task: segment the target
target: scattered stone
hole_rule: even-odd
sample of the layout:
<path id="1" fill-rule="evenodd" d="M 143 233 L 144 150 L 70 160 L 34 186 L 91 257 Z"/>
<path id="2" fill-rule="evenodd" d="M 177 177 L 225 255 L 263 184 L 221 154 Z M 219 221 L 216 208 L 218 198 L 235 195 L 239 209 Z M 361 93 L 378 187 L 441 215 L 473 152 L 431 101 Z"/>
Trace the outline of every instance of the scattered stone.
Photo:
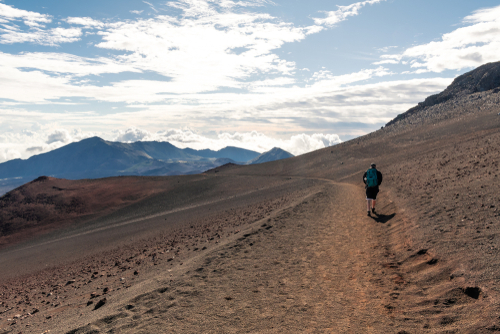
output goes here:
<path id="1" fill-rule="evenodd" d="M 76 281 L 77 280 L 70 280 L 65 284 L 66 286 L 69 285 L 74 284 Z"/>
<path id="2" fill-rule="evenodd" d="M 134 272 L 134 275 L 138 275 L 139 273 L 136 269 Z"/>
<path id="3" fill-rule="evenodd" d="M 102 298 L 104 299 L 99 300 L 99 302 L 95 305 L 94 310 L 96 310 L 105 305 L 106 301 L 107 301 L 106 298 Z"/>

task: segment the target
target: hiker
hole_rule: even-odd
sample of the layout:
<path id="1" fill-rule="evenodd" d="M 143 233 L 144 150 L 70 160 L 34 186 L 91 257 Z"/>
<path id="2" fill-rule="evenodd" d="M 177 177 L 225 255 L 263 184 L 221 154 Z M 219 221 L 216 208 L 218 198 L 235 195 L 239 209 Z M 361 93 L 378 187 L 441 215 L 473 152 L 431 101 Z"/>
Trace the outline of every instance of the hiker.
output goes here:
<path id="1" fill-rule="evenodd" d="M 379 186 L 382 182 L 382 173 L 376 169 L 376 164 L 372 162 L 371 168 L 366 171 L 363 176 L 363 182 L 365 183 L 367 204 L 367 208 L 368 216 L 370 216 L 370 211 L 376 214 L 375 208 L 376 200 L 377 195 L 379 191 Z"/>

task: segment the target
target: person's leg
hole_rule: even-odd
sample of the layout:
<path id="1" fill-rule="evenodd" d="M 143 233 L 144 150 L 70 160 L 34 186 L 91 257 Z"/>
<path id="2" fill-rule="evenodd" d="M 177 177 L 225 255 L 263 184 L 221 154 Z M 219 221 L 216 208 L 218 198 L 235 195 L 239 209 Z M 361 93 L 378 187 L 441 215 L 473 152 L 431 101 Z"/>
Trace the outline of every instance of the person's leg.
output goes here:
<path id="1" fill-rule="evenodd" d="M 377 195 L 379 191 L 378 188 L 375 188 L 373 193 L 372 200 L 372 207 L 371 211 L 374 213 L 376 213 L 375 208 L 376 203 Z"/>
<path id="2" fill-rule="evenodd" d="M 372 200 L 367 198 L 367 211 L 369 215 L 370 213 L 371 207 L 372 203 L 371 205 Z"/>

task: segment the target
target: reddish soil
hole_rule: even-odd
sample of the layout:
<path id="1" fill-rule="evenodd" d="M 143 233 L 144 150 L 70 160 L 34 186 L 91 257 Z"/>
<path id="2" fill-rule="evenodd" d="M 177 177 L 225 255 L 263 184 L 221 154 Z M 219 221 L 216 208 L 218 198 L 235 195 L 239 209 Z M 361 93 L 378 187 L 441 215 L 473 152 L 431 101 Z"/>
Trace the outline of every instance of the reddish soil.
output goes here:
<path id="1" fill-rule="evenodd" d="M 490 92 L 487 98 L 445 102 L 450 106 L 433 113 L 424 110 L 425 118 L 414 115 L 374 133 L 333 147 L 290 159 L 254 166 L 227 166 L 196 176 L 177 178 L 156 178 L 158 193 L 142 193 L 129 204 L 114 200 L 131 190 L 122 190 L 129 178 L 95 180 L 95 194 L 115 181 L 116 195 L 109 195 L 109 200 L 120 205 L 105 205 L 60 227 L 5 248 L 0 253 L 2 283 L 0 287 L 0 333 L 135 333 L 178 332 L 234 333 L 238 332 L 427 333 L 491 333 L 500 330 L 500 287 L 497 282 L 500 275 L 500 198 L 499 193 L 500 124 L 499 105 L 490 103 L 500 94 Z M 384 175 L 377 214 L 367 218 L 361 176 L 372 161 Z M 53 191 L 42 187 L 39 194 Z"/>
<path id="2" fill-rule="evenodd" d="M 171 190 L 177 187 L 177 182 L 180 177 L 175 178 L 141 177 L 118 177 L 101 180 L 81 180 L 73 181 L 43 176 L 12 191 L 0 198 L 0 248 L 4 248 L 52 230 L 59 229 L 76 221 L 106 214 L 139 201 L 156 193 Z"/>

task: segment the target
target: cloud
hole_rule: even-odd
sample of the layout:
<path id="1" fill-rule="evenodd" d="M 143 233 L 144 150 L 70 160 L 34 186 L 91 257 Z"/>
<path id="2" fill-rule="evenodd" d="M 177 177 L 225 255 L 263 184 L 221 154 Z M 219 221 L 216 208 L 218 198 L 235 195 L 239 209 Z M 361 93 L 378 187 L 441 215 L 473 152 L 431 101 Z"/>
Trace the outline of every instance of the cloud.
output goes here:
<path id="1" fill-rule="evenodd" d="M 104 27 L 106 25 L 102 22 L 97 20 L 95 20 L 89 17 L 68 17 L 65 21 L 70 24 L 80 25 L 85 27 L 87 28 L 91 28 L 95 27 L 100 28 Z"/>
<path id="2" fill-rule="evenodd" d="M 36 27 L 26 32 L 22 31 L 14 31 L 0 28 L 0 32 L 5 32 L 0 35 L 0 43 L 5 44 L 24 43 L 28 42 L 43 45 L 56 46 L 62 43 L 70 43 L 78 41 L 82 35 L 82 30 L 79 28 L 61 28 L 61 27 L 44 30 Z"/>
<path id="3" fill-rule="evenodd" d="M 34 12 L 18 9 L 8 5 L 0 3 L 0 16 L 4 21 L 21 20 L 29 23 L 27 24 L 42 23 L 51 23 L 51 16 Z"/>
<path id="4" fill-rule="evenodd" d="M 391 50 L 391 49 L 395 49 L 399 47 L 397 46 L 385 46 L 387 47 L 377 48 L 378 51 L 385 53 Z"/>
<path id="5" fill-rule="evenodd" d="M 435 41 L 425 44 L 419 45 L 406 49 L 402 54 L 390 55 L 383 55 L 381 61 L 374 64 L 391 64 L 398 63 L 403 60 L 408 61 L 411 67 L 417 69 L 414 73 L 419 73 L 434 72 L 438 73 L 448 70 L 460 70 L 468 68 L 474 68 L 486 63 L 499 60 L 498 51 L 500 48 L 500 6 L 491 8 L 487 8 L 476 11 L 471 15 L 464 18 L 463 23 L 468 25 L 443 35 L 440 41 Z"/>
<path id="6" fill-rule="evenodd" d="M 170 2 L 169 6 L 175 6 L 183 10 L 183 16 L 179 18 L 161 15 L 151 19 L 116 23 L 111 27 L 99 33 L 102 37 L 102 42 L 95 45 L 100 48 L 121 51 L 126 53 L 118 59 L 144 71 L 154 71 L 172 80 L 167 83 L 162 83 L 162 88 L 167 93 L 178 94 L 215 91 L 222 87 L 241 88 L 245 86 L 244 81 L 252 77 L 262 75 L 270 76 L 291 75 L 295 70 L 295 63 L 281 59 L 273 51 L 288 43 L 304 40 L 311 29 L 281 22 L 267 14 L 251 13 L 237 13 L 226 10 L 220 12 L 208 1 L 194 1 Z M 247 51 L 237 54 L 232 51 L 242 47 Z"/>
<path id="7" fill-rule="evenodd" d="M 117 135 L 114 140 L 122 142 L 126 142 L 147 141 L 151 141 L 152 136 L 149 132 L 135 128 L 129 128 L 124 131 L 117 131 Z"/>
<path id="8" fill-rule="evenodd" d="M 142 10 L 138 11 L 140 10 L 131 10 L 130 13 L 139 15 L 144 11 Z"/>
<path id="9" fill-rule="evenodd" d="M 36 146 L 34 147 L 30 147 L 26 149 L 26 151 L 31 153 L 35 153 L 43 151 L 43 147 L 41 146 Z"/>
<path id="10" fill-rule="evenodd" d="M 99 58 L 89 58 L 76 56 L 64 53 L 46 52 L 23 53 L 18 55 L 14 55 L 6 53 L 0 52 L 0 67 L 3 66 L 5 71 L 25 71 L 28 69 L 60 74 L 69 75 L 76 77 L 82 77 L 90 75 L 99 75 L 109 73 L 134 72 L 139 73 L 142 72 L 130 65 L 121 63 L 113 59 L 101 57 Z M 75 79 L 66 77 L 66 82 L 70 83 L 70 79 Z M 48 82 L 51 76 L 46 73 Z M 53 75 L 52 79 L 57 79 Z"/>
<path id="11" fill-rule="evenodd" d="M 51 144 L 57 142 L 67 143 L 71 141 L 71 137 L 68 131 L 63 129 L 59 129 L 50 134 L 49 134 L 46 144 Z"/>
<path id="12" fill-rule="evenodd" d="M 225 133 L 219 134 L 218 139 L 227 146 L 240 146 L 259 151 L 260 152 L 268 151 L 274 147 L 279 147 L 295 155 L 298 155 L 306 153 L 319 149 L 331 146 L 342 142 L 337 134 L 327 134 L 317 133 L 312 135 L 304 134 L 299 134 L 291 136 L 289 139 L 279 139 L 271 138 L 263 134 L 256 131 L 245 133 Z"/>
<path id="13" fill-rule="evenodd" d="M 42 126 L 38 127 L 35 122 L 34 130 L 26 130 L 17 132 L 13 131 L 5 131 L 0 134 L 0 163 L 13 159 L 19 158 L 26 159 L 36 154 L 48 152 L 61 147 L 70 143 L 94 136 L 94 132 L 83 132 L 77 129 L 67 130 L 61 128 L 57 129 L 51 126 Z"/>
<path id="14" fill-rule="evenodd" d="M 374 4 L 379 3 L 386 0 L 369 0 L 367 1 L 359 2 L 346 6 L 338 6 L 338 10 L 334 11 L 325 11 L 326 18 L 314 18 L 314 22 L 318 25 L 325 25 L 331 27 L 343 21 L 347 20 L 347 18 L 351 16 L 355 16 L 359 15 L 359 10 L 365 6 Z"/>
<path id="15" fill-rule="evenodd" d="M 151 2 L 144 1 L 142 2 L 146 4 L 149 6 L 149 7 L 157 13 L 158 13 L 158 10 L 154 7 L 155 6 L 150 3 Z"/>
<path id="16" fill-rule="evenodd" d="M 19 9 L 0 3 L 0 21 L 5 23 L 0 30 L 0 44 L 6 44 L 23 43 L 28 42 L 37 44 L 55 46 L 64 43 L 77 42 L 82 34 L 81 29 L 77 28 L 64 28 L 60 27 L 48 29 L 45 29 L 45 24 L 52 23 L 52 16 Z M 17 23 L 23 22 L 28 27 L 27 31 L 22 30 Z"/>
<path id="17" fill-rule="evenodd" d="M 0 146 L 0 162 L 8 161 L 9 160 L 18 159 L 22 157 L 21 153 L 18 151 L 14 149 L 10 148 L 3 148 L 3 150 Z"/>

